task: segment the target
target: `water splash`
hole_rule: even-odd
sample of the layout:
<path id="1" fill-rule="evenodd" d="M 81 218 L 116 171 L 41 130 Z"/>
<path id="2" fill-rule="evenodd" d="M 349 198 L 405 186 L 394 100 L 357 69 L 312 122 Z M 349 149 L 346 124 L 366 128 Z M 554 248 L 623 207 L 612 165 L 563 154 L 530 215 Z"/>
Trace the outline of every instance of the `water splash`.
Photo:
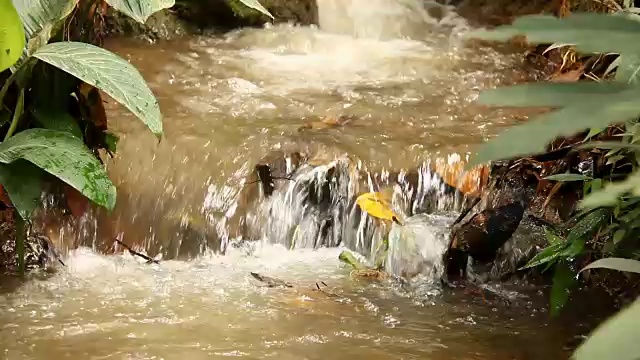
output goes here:
<path id="1" fill-rule="evenodd" d="M 453 7 L 440 4 L 434 1 L 410 0 L 318 0 L 319 27 L 326 32 L 348 35 L 358 38 L 367 38 L 379 40 L 402 39 L 426 40 L 434 29 L 439 26 L 456 27 L 460 30 L 467 27 L 466 22 L 453 11 Z"/>

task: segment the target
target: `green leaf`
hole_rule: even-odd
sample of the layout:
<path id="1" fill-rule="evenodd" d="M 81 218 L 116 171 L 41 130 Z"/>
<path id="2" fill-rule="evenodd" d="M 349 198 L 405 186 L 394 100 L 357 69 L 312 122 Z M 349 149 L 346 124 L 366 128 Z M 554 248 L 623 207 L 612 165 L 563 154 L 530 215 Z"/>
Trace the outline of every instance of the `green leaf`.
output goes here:
<path id="1" fill-rule="evenodd" d="M 24 29 L 18 13 L 10 0 L 0 0 L 0 72 L 4 71 L 16 63 L 20 59 L 25 43 L 25 38 Z"/>
<path id="2" fill-rule="evenodd" d="M 579 174 L 565 173 L 561 174 L 556 174 L 545 177 L 544 179 L 548 180 L 559 181 L 567 182 L 574 181 L 581 181 L 592 180 L 592 178 L 591 177 Z"/>
<path id="3" fill-rule="evenodd" d="M 274 19 L 273 15 L 263 6 L 261 5 L 259 1 L 255 0 L 238 0 L 246 6 L 250 8 L 254 9 L 265 15 L 269 16 L 270 18 Z"/>
<path id="4" fill-rule="evenodd" d="M 43 129 L 28 129 L 17 134 L 0 144 L 0 163 L 11 163 L 19 159 L 25 159 L 64 181 L 79 191 L 97 204 L 110 210 L 114 208 L 116 197 L 116 190 L 99 161 L 86 147 L 81 140 L 65 132 Z"/>
<path id="5" fill-rule="evenodd" d="M 105 140 L 107 148 L 107 150 L 113 153 L 117 153 L 117 145 L 119 141 L 119 137 L 116 135 L 109 132 L 106 132 L 105 136 Z"/>
<path id="6" fill-rule="evenodd" d="M 624 229 L 617 229 L 613 236 L 613 242 L 614 244 L 618 244 L 624 239 L 626 232 L 626 230 Z"/>
<path id="7" fill-rule="evenodd" d="M 624 54 L 616 59 L 618 62 L 615 76 L 615 80 L 619 82 L 637 84 L 640 77 L 640 57 L 636 54 Z"/>
<path id="8" fill-rule="evenodd" d="M 544 228 L 546 238 L 549 244 L 552 245 L 560 244 L 564 242 L 564 239 L 552 232 L 549 228 Z"/>
<path id="9" fill-rule="evenodd" d="M 570 292 L 577 283 L 576 275 L 569 265 L 567 261 L 560 261 L 555 266 L 550 297 L 550 313 L 552 317 L 557 316 L 565 305 L 569 298 Z"/>
<path id="10" fill-rule="evenodd" d="M 553 84 L 541 82 L 542 83 L 534 83 L 520 84 L 483 91 L 478 98 L 478 102 L 486 105 L 510 107 L 561 107 L 571 105 L 578 105 L 588 101 L 600 99 L 602 96 L 615 95 L 628 90 L 632 88 L 626 84 L 610 82 L 608 83 L 588 82 L 558 83 Z"/>
<path id="11" fill-rule="evenodd" d="M 140 74 L 133 66 L 123 59 L 108 51 L 92 45 L 78 42 L 59 42 L 46 45 L 37 51 L 33 56 L 73 75 L 85 82 L 102 90 L 126 107 L 141 119 L 155 135 L 162 135 L 162 121 L 158 102 Z"/>
<path id="12" fill-rule="evenodd" d="M 45 45 L 49 40 L 62 26 L 66 17 L 72 12 L 79 0 L 13 0 L 14 5 L 19 14 L 23 24 L 26 36 L 29 42 L 26 51 L 27 56 L 31 55 L 40 47 Z"/>
<path id="13" fill-rule="evenodd" d="M 544 249 L 533 258 L 524 266 L 519 270 L 535 267 L 547 263 L 554 261 L 560 256 L 562 252 L 566 247 L 566 243 L 562 242 L 549 246 Z"/>
<path id="14" fill-rule="evenodd" d="M 33 212 L 39 206 L 42 189 L 42 171 L 32 164 L 23 160 L 19 160 L 9 164 L 0 164 L 0 182 L 4 187 L 15 208 L 23 219 L 28 220 Z"/>
<path id="15" fill-rule="evenodd" d="M 582 208 L 591 208 L 609 206 L 613 206 L 617 204 L 618 200 L 623 194 L 627 193 L 640 186 L 640 173 L 634 172 L 624 181 L 610 184 L 606 186 L 601 190 L 590 194 L 582 200 L 579 206 Z M 639 193 L 634 195 L 640 195 L 640 190 Z"/>
<path id="16" fill-rule="evenodd" d="M 600 268 L 604 268 L 626 272 L 640 273 L 640 261 L 635 260 L 631 259 L 621 258 L 604 258 L 591 263 L 579 271 L 581 272 L 589 269 Z"/>
<path id="17" fill-rule="evenodd" d="M 637 36 L 640 31 L 640 23 L 635 15 L 621 14 L 575 13 L 563 18 L 547 15 L 534 15 L 519 17 L 511 25 L 498 27 L 494 30 L 470 33 L 468 36 L 482 39 L 503 41 L 508 40 L 517 35 L 525 35 L 530 43 L 557 43 L 572 44 L 579 52 L 588 53 L 605 53 L 610 52 L 622 54 L 640 54 L 640 43 L 636 42 Z"/>
<path id="18" fill-rule="evenodd" d="M 595 148 L 604 149 L 623 149 L 636 150 L 640 150 L 640 145 L 636 145 L 622 142 L 618 141 L 619 142 L 611 141 L 607 142 L 603 141 L 595 141 L 593 142 L 589 142 L 579 146 L 578 149 L 591 149 Z"/>
<path id="19" fill-rule="evenodd" d="M 468 166 L 472 166 L 490 161 L 528 155 L 545 152 L 547 144 L 560 136 L 568 136 L 588 128 L 599 127 L 605 127 L 611 124 L 630 120 L 640 115 L 640 104 L 637 100 L 640 95 L 640 88 L 632 88 L 628 90 L 613 94 L 600 96 L 599 101 L 588 101 L 572 104 L 559 110 L 552 111 L 537 117 L 525 123 L 508 129 L 495 138 L 482 145 Z M 550 90 L 555 84 L 547 84 Z M 608 86 L 606 83 L 599 86 Z M 602 105 L 607 102 L 607 106 Z"/>
<path id="20" fill-rule="evenodd" d="M 608 319 L 604 323 L 597 327 L 593 333 L 577 348 L 573 355 L 574 360 L 600 360 L 604 359 L 627 360 L 637 360 L 640 353 L 640 328 L 638 325 L 638 319 L 640 319 L 640 299 L 636 299 L 634 303 Z"/>
<path id="21" fill-rule="evenodd" d="M 576 223 L 571 229 L 571 230 L 567 236 L 567 242 L 572 243 L 577 240 L 582 239 L 586 239 L 592 237 L 603 225 L 607 223 L 610 218 L 611 214 L 609 210 L 605 208 L 599 208 L 587 214 Z"/>
<path id="22" fill-rule="evenodd" d="M 169 8 L 175 5 L 175 0 L 105 0 L 109 5 L 118 10 L 142 24 L 144 24 L 152 14 L 160 10 Z"/>
<path id="23" fill-rule="evenodd" d="M 60 111 L 49 111 L 37 108 L 33 108 L 32 112 L 36 119 L 44 128 L 58 131 L 67 132 L 76 137 L 82 140 L 82 132 L 76 121 L 68 112 Z"/>
<path id="24" fill-rule="evenodd" d="M 339 255 L 339 260 L 344 263 L 349 265 L 355 270 L 362 270 L 367 269 L 367 266 L 363 265 L 350 251 L 342 251 Z"/>

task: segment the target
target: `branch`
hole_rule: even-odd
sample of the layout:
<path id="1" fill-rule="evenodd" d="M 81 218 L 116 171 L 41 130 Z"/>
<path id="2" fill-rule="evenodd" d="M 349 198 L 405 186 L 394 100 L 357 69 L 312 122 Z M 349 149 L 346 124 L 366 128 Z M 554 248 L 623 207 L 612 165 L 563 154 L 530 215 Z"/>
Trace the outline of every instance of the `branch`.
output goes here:
<path id="1" fill-rule="evenodd" d="M 114 239 L 115 241 L 116 242 L 128 250 L 131 255 L 140 257 L 146 260 L 148 264 L 152 263 L 159 264 L 159 261 L 152 258 L 144 254 L 138 252 L 134 250 L 129 246 L 121 241 L 117 239 Z"/>

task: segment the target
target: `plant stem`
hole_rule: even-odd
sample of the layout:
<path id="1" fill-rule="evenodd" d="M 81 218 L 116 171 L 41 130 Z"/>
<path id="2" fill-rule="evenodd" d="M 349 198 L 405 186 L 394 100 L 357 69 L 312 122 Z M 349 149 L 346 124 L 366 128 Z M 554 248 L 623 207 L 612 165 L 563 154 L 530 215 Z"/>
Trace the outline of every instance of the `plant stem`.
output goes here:
<path id="1" fill-rule="evenodd" d="M 25 93 L 24 89 L 21 89 L 15 111 L 14 112 L 12 121 L 8 130 L 5 136 L 4 141 L 5 141 L 12 136 L 16 129 L 19 121 L 23 113 L 24 107 L 24 93 Z"/>
<path id="2" fill-rule="evenodd" d="M 18 73 L 18 70 L 17 70 L 11 74 L 7 79 L 0 90 L 0 105 L 4 104 L 3 103 L 4 97 L 8 91 L 8 90 L 10 86 L 15 80 Z"/>

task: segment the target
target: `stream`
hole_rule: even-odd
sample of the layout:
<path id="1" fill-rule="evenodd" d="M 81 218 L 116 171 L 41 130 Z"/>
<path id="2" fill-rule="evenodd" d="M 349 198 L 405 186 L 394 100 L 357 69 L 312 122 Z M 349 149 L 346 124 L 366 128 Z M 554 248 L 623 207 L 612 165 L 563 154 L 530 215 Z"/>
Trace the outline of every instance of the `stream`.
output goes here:
<path id="1" fill-rule="evenodd" d="M 564 359 L 569 355 L 565 345 L 572 335 L 565 324 L 549 320 L 546 299 L 538 289 L 524 286 L 505 291 L 507 303 L 462 290 L 442 291 L 435 276 L 409 286 L 389 279 L 378 281 L 350 277 L 350 269 L 338 261 L 338 254 L 346 247 L 365 253 L 375 245 L 376 234 L 362 217 L 355 221 L 353 237 L 344 235 L 354 211 L 336 205 L 335 197 L 366 191 L 382 191 L 381 174 L 417 168 L 422 188 L 440 189 L 427 164 L 464 157 L 475 145 L 519 120 L 516 113 L 482 107 L 474 103 L 480 90 L 536 78 L 526 67 L 519 52 L 466 43 L 463 36 L 472 29 L 449 8 L 429 2 L 388 0 L 319 0 L 320 27 L 277 25 L 154 43 L 131 39 L 110 39 L 107 46 L 136 65 L 158 98 L 164 118 L 165 135 L 160 143 L 131 113 L 109 100 L 106 104 L 110 128 L 121 137 L 116 156 L 106 161 L 109 174 L 118 188 L 117 206 L 112 213 L 93 208 L 80 219 L 47 224 L 48 234 L 64 253 L 66 266 L 51 274 L 39 274 L 27 283 L 0 287 L 0 359 L 195 359 L 237 357 L 252 359 Z M 273 150 L 304 152 L 315 166 L 303 167 L 268 200 L 261 198 L 252 227 L 258 241 L 241 242 L 230 221 L 240 210 L 239 199 L 253 166 Z M 318 244 L 316 230 L 323 218 L 306 207 L 297 184 L 329 171 L 328 163 L 346 157 L 364 180 L 359 189 L 352 173 L 345 174 L 347 189 L 331 199 L 333 237 Z M 441 204 L 427 219 L 419 240 L 429 259 L 438 259 L 456 209 L 443 192 L 423 193 Z M 114 237 L 164 260 L 158 264 L 147 264 L 113 246 Z M 342 127 L 299 130 L 303 125 L 344 114 L 354 119 Z M 295 288 L 268 288 L 251 278 L 250 271 L 276 277 L 295 284 Z M 525 227 L 516 236 L 529 236 L 539 230 Z M 389 186 L 397 196 L 403 188 Z"/>

